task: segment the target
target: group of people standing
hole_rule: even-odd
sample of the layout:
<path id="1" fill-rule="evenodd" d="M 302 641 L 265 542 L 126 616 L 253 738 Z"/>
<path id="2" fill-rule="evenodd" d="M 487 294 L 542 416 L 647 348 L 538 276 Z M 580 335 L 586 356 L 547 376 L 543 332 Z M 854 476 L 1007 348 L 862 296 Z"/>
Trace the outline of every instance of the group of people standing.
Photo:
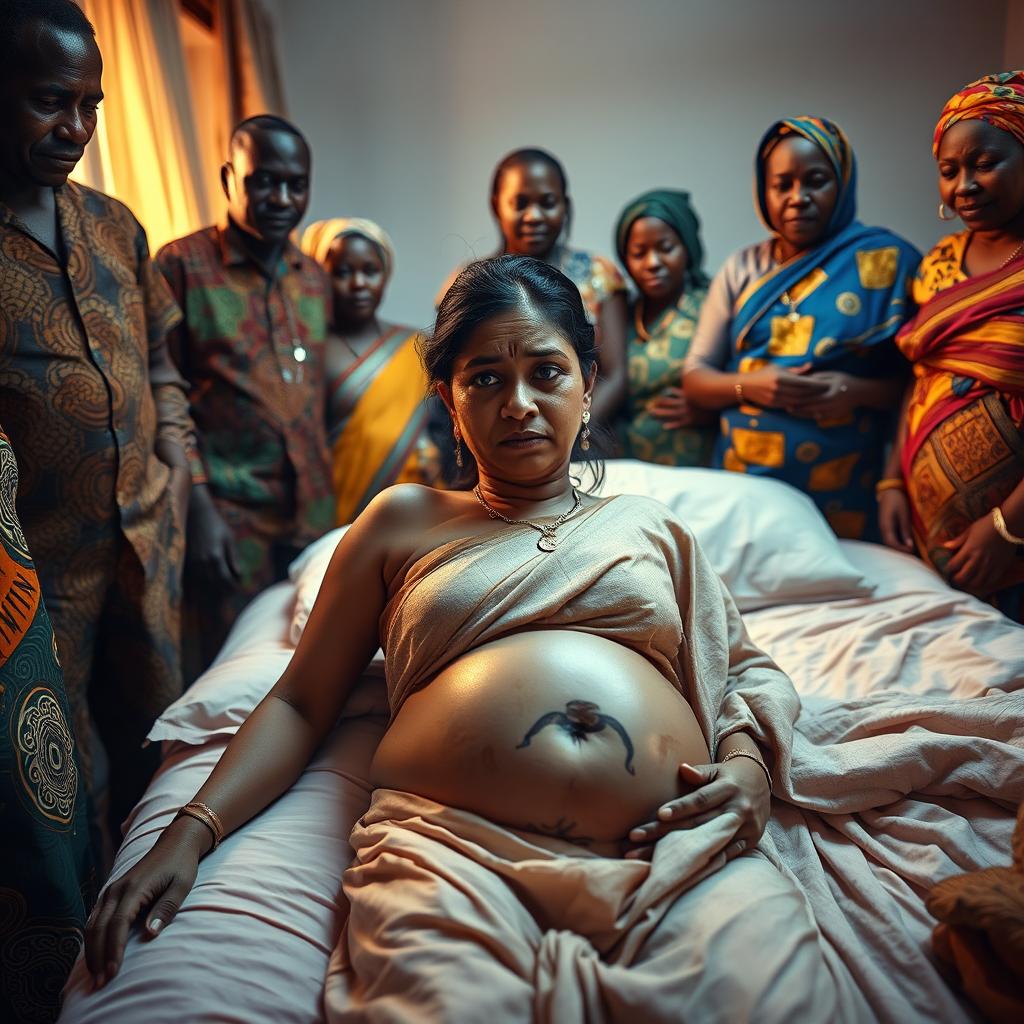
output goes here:
<path id="1" fill-rule="evenodd" d="M 915 551 L 957 587 L 993 601 L 1017 621 L 1024 616 L 1024 325 L 1020 312 L 1024 279 L 1024 72 L 1005 72 L 971 82 L 945 104 L 934 135 L 943 221 L 960 217 L 966 229 L 941 239 L 923 259 L 913 245 L 886 228 L 865 226 L 856 219 L 857 165 L 851 145 L 839 126 L 821 117 L 788 117 L 768 127 L 755 152 L 755 205 L 770 236 L 732 254 L 709 282 L 704 266 L 699 220 L 685 191 L 660 189 L 628 202 L 613 232 L 617 254 L 635 289 L 627 304 L 625 281 L 610 261 L 565 244 L 572 209 L 564 168 L 544 150 L 517 150 L 497 165 L 491 203 L 502 236 L 500 252 L 543 258 L 576 283 L 598 337 L 601 371 L 593 401 L 594 419 L 613 433 L 610 454 L 677 466 L 704 466 L 780 479 L 809 495 L 840 538 L 881 540 L 897 550 Z"/>
<path id="2" fill-rule="evenodd" d="M 377 314 L 396 260 L 394 246 L 382 227 L 357 217 L 316 222 L 293 244 L 310 196 L 311 148 L 295 125 L 265 114 L 237 126 L 221 173 L 226 209 L 222 222 L 168 244 L 151 260 L 144 231 L 123 203 L 67 180 L 95 131 L 103 62 L 88 21 L 70 0 L 13 1 L 0 18 L 0 519 L 0 675 L 6 772 L 21 788 L 2 814 L 22 809 L 37 825 L 38 848 L 8 828 L 26 872 L 48 872 L 55 835 L 74 832 L 77 852 L 56 872 L 77 879 L 71 896 L 31 920 L 74 929 L 91 897 L 82 802 L 105 756 L 107 819 L 115 828 L 139 797 L 158 760 L 142 742 L 156 715 L 213 659 L 238 613 L 253 596 L 284 575 L 293 556 L 334 524 L 352 521 L 381 490 L 396 482 L 452 483 L 461 449 L 432 412 L 415 329 L 385 322 Z M 921 555 L 959 587 L 996 600 L 1018 620 L 1024 609 L 1024 72 L 988 76 L 958 92 L 943 110 L 935 135 L 943 218 L 961 217 L 967 230 L 946 237 L 925 258 L 894 233 L 857 222 L 855 155 L 840 128 L 825 119 L 796 117 L 774 123 L 756 149 L 757 204 L 770 237 L 735 253 L 709 282 L 696 214 L 685 191 L 653 190 L 627 204 L 614 233 L 616 251 L 637 292 L 630 304 L 623 276 L 609 259 L 569 247 L 572 204 L 565 170 L 544 150 L 517 150 L 496 167 L 490 197 L 504 252 L 550 263 L 575 284 L 596 334 L 600 371 L 587 414 L 614 434 L 614 454 L 664 463 L 770 475 L 805 490 L 841 537 L 873 537 Z"/>

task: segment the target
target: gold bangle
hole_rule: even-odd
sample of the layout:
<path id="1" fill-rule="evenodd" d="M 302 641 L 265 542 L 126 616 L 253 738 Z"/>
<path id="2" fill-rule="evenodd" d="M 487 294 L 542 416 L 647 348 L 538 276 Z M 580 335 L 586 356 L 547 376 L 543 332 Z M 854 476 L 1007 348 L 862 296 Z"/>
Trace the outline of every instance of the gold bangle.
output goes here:
<path id="1" fill-rule="evenodd" d="M 1024 538 L 1016 536 L 1009 530 L 1000 507 L 997 506 L 992 509 L 992 519 L 996 530 L 1003 539 L 1012 544 L 1020 546 L 1024 544 Z"/>
<path id="2" fill-rule="evenodd" d="M 738 404 L 742 404 L 744 400 L 743 397 L 742 382 L 737 382 L 734 386 L 736 396 Z"/>
<path id="3" fill-rule="evenodd" d="M 878 481 L 875 486 L 875 490 L 876 496 L 887 490 L 898 490 L 906 492 L 906 486 L 902 477 L 895 477 L 893 478 L 884 478 Z"/>
<path id="4" fill-rule="evenodd" d="M 206 804 L 196 801 L 192 801 L 181 807 L 176 816 L 186 815 L 192 817 L 207 826 L 213 837 L 213 844 L 211 851 L 216 849 L 224 837 L 224 827 L 218 815 Z"/>
<path id="5" fill-rule="evenodd" d="M 731 751 L 721 758 L 719 763 L 724 764 L 729 760 L 736 757 L 746 757 L 758 764 L 764 773 L 769 787 L 770 794 L 773 793 L 772 781 L 769 770 L 761 757 L 749 751 L 738 749 Z"/>

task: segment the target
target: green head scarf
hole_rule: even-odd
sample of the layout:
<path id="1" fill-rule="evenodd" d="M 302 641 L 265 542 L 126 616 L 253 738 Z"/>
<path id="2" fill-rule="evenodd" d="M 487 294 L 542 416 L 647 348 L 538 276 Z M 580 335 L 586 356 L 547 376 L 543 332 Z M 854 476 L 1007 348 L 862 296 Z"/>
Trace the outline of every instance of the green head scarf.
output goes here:
<path id="1" fill-rule="evenodd" d="M 647 217 L 654 217 L 669 225 L 679 236 L 687 251 L 689 263 L 687 272 L 690 280 L 697 286 L 707 286 L 708 280 L 703 268 L 704 251 L 700 236 L 700 222 L 691 205 L 689 193 L 681 190 L 660 189 L 646 192 L 629 203 L 619 217 L 615 233 L 616 252 L 625 267 L 625 255 L 630 229 L 637 220 Z"/>

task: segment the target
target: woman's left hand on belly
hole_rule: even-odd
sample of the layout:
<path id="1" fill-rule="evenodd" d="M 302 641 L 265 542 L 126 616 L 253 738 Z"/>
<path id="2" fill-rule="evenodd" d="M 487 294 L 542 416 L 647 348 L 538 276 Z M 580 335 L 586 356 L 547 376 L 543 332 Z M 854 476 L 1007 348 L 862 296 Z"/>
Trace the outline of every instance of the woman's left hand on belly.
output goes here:
<path id="1" fill-rule="evenodd" d="M 645 823 L 631 830 L 629 838 L 632 845 L 624 856 L 630 859 L 651 859 L 655 842 L 670 832 L 691 829 L 728 813 L 737 818 L 736 832 L 725 851 L 726 857 L 730 859 L 755 846 L 764 832 L 769 815 L 771 794 L 764 772 L 757 763 L 746 757 L 734 757 L 728 762 L 693 766 L 686 764 L 680 765 L 680 777 L 685 784 L 694 787 L 690 793 L 665 804 L 657 811 L 657 821 Z"/>

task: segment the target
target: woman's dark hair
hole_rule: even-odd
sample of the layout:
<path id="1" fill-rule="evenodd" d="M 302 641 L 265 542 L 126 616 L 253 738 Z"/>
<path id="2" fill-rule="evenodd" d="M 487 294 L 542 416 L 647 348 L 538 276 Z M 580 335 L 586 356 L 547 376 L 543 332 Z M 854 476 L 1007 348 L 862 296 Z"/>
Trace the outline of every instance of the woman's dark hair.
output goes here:
<path id="1" fill-rule="evenodd" d="M 484 323 L 503 313 L 526 310 L 538 316 L 572 346 L 579 360 L 584 379 L 598 362 L 598 350 L 593 326 L 587 318 L 577 286 L 558 270 L 543 261 L 521 255 L 504 255 L 471 263 L 458 275 L 439 305 L 433 333 L 420 343 L 420 354 L 430 385 L 451 384 L 455 360 L 472 334 Z M 431 436 L 441 449 L 447 483 L 457 485 L 475 482 L 477 474 L 471 453 L 463 451 L 465 465 L 461 472 L 455 470 L 451 422 L 442 404 L 436 400 L 431 418 Z M 592 424 L 591 450 L 583 452 L 574 444 L 573 459 L 581 461 L 601 460 Z M 595 480 L 600 481 L 600 469 L 595 472 Z"/>
<path id="2" fill-rule="evenodd" d="M 522 148 L 509 153 L 498 163 L 493 174 L 490 194 L 492 199 L 496 198 L 505 172 L 512 167 L 535 162 L 542 162 L 549 166 L 558 176 L 564 196 L 568 196 L 568 184 L 566 172 L 560 161 L 548 151 L 538 148 Z"/>
<path id="3" fill-rule="evenodd" d="M 537 162 L 547 165 L 558 176 L 563 196 L 567 201 L 567 211 L 562 233 L 562 238 L 568 238 L 572 224 L 572 207 L 569 201 L 569 191 L 567 175 L 561 162 L 551 153 L 541 148 L 522 148 L 510 152 L 499 161 L 492 175 L 490 197 L 493 209 L 505 173 L 511 168 Z"/>

